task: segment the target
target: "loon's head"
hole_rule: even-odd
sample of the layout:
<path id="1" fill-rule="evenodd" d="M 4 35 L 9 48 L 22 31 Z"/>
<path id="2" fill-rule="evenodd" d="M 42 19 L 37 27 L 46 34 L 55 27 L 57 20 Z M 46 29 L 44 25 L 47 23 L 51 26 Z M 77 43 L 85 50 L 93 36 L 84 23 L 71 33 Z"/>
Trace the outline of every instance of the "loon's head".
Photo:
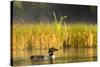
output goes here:
<path id="1" fill-rule="evenodd" d="M 55 48 L 49 48 L 48 52 L 49 54 L 49 56 L 55 57 L 55 55 L 53 55 L 54 52 L 59 50 Z"/>
<path id="2" fill-rule="evenodd" d="M 49 48 L 48 53 L 52 53 L 56 51 L 58 51 L 58 49 L 51 47 L 53 48 Z"/>

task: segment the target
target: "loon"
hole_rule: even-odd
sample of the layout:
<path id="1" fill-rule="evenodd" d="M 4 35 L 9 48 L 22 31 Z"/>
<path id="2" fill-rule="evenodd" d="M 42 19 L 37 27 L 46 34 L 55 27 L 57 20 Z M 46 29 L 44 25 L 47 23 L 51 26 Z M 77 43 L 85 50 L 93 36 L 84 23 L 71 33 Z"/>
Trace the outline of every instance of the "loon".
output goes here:
<path id="1" fill-rule="evenodd" d="M 53 64 L 53 62 L 55 59 L 55 57 L 54 52 L 57 51 L 58 51 L 58 49 L 51 47 L 53 48 L 49 48 L 48 52 L 48 56 L 40 55 L 35 55 L 30 57 L 31 61 L 39 61 L 48 60 L 49 62 L 49 64 Z"/>

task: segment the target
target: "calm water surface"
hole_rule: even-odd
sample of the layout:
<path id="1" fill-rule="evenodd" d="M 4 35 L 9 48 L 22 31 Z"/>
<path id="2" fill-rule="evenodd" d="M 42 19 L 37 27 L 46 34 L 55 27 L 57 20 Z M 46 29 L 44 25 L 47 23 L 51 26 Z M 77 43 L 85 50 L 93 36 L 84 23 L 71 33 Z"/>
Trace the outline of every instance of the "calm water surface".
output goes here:
<path id="1" fill-rule="evenodd" d="M 56 59 L 54 60 L 54 64 L 63 63 L 68 63 L 79 62 L 83 62 L 96 61 L 97 59 L 97 48 L 68 48 L 64 50 L 62 49 L 58 49 L 60 50 L 54 53 L 56 55 Z M 26 59 L 14 60 L 13 63 L 14 66 L 18 66 L 21 65 L 19 66 L 24 65 L 24 66 L 27 65 L 36 65 L 45 64 L 49 64 L 49 61 L 48 60 L 40 61 L 31 61 L 31 60 L 27 58 L 28 59 L 24 58 Z M 47 53 L 47 50 L 43 50 L 44 54 L 46 53 L 47 54 L 46 51 Z M 34 50 L 34 52 L 36 51 L 38 50 Z"/>

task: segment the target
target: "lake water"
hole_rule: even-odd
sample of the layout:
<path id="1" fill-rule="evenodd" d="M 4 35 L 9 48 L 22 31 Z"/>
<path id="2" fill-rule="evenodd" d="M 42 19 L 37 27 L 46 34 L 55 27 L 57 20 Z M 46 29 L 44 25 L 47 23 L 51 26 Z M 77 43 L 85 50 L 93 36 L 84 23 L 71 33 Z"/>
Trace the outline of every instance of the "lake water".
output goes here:
<path id="1" fill-rule="evenodd" d="M 54 64 L 68 63 L 79 62 L 90 62 L 98 60 L 97 59 L 97 48 L 68 48 L 64 50 L 63 49 L 59 49 L 58 51 L 54 53 L 56 55 L 56 59 L 54 60 Z M 23 58 L 25 59 L 14 60 L 13 63 L 14 66 L 20 66 L 25 65 L 23 66 L 28 65 L 38 65 L 45 64 L 49 64 L 49 61 L 48 60 L 38 61 L 32 61 L 28 58 Z M 42 51 L 46 56 L 47 52 L 46 54 L 47 50 L 42 50 Z M 39 54 L 39 52 L 40 51 L 34 50 L 35 53 L 37 51 Z"/>

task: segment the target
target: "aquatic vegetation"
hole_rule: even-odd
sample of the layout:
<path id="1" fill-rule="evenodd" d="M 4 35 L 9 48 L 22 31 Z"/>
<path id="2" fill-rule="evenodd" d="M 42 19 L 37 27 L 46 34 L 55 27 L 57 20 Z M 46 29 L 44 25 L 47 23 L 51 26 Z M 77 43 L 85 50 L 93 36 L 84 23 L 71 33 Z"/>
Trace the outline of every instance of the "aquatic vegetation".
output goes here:
<path id="1" fill-rule="evenodd" d="M 26 57 L 27 59 L 28 54 L 47 54 L 48 51 L 47 50 L 48 48 L 53 47 L 60 49 L 64 48 L 63 47 L 63 43 L 65 40 L 65 45 L 72 47 L 88 47 L 86 48 L 91 47 L 97 47 L 97 26 L 93 24 L 85 24 L 81 23 L 71 24 L 61 24 L 59 28 L 60 28 L 58 32 L 57 28 L 55 28 L 55 24 L 54 23 L 50 24 L 49 23 L 47 24 L 42 23 L 32 24 L 21 24 L 15 23 L 17 24 L 13 24 L 12 31 L 13 32 L 12 39 L 12 44 L 13 54 L 13 58 Z M 32 53 L 29 53 L 30 52 Z"/>

